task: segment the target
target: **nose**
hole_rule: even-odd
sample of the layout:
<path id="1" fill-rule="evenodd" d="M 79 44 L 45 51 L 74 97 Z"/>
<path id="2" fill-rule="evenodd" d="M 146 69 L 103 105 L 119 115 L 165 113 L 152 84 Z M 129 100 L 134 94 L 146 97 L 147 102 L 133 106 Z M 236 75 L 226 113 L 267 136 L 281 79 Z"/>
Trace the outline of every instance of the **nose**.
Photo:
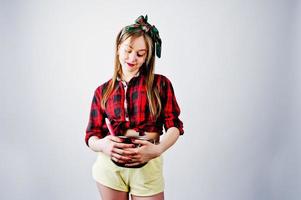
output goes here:
<path id="1" fill-rule="evenodd" d="M 136 61 L 137 57 L 136 53 L 134 52 L 132 52 L 130 53 L 128 58 L 130 62 Z"/>

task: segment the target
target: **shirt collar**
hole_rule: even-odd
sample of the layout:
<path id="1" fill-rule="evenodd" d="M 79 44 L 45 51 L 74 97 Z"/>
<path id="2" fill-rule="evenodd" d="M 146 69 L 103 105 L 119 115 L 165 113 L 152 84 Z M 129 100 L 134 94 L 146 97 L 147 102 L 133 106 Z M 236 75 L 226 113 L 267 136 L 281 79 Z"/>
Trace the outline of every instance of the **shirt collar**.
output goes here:
<path id="1" fill-rule="evenodd" d="M 121 81 L 123 83 L 128 83 L 124 80 L 122 80 L 118 75 L 117 77 L 117 81 Z M 138 77 L 140 75 L 140 71 L 139 71 L 134 75 L 133 79 L 135 77 Z M 131 78 L 131 80 L 132 80 L 132 79 Z"/>

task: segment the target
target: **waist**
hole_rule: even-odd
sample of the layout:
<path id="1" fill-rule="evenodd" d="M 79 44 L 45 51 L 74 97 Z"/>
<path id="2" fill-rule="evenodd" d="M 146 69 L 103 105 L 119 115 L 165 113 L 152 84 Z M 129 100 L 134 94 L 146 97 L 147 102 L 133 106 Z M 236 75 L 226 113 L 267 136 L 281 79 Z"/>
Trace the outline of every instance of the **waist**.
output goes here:
<path id="1" fill-rule="evenodd" d="M 162 123 L 159 121 L 134 121 L 123 121 L 120 119 L 110 119 L 111 124 L 116 135 L 125 136 L 128 131 L 132 132 L 133 130 L 139 133 L 133 133 L 136 135 L 144 136 L 144 132 L 155 132 L 160 134 L 158 135 L 162 135 L 163 133 L 163 123 Z"/>
<path id="2" fill-rule="evenodd" d="M 147 140 L 153 143 L 159 143 L 160 139 L 160 134 L 157 132 L 144 132 L 144 135 L 146 139 Z M 124 135 L 124 136 L 131 137 L 137 137 L 141 136 L 139 132 L 138 132 L 133 129 L 127 129 L 127 130 Z"/>

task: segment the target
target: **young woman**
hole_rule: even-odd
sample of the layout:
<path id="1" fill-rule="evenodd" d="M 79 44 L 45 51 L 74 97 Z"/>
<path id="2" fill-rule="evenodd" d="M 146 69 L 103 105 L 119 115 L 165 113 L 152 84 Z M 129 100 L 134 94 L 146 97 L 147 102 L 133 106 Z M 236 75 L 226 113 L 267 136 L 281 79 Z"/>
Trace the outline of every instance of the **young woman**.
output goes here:
<path id="1" fill-rule="evenodd" d="M 161 54 L 161 41 L 158 30 L 147 22 L 147 17 L 140 16 L 134 24 L 124 27 L 119 33 L 116 40 L 115 65 L 114 73 L 112 78 L 98 87 L 95 91 L 92 103 L 89 122 L 86 132 L 85 140 L 90 149 L 98 153 L 97 159 L 93 166 L 92 172 L 93 176 L 101 195 L 104 200 L 110 199 L 125 200 L 129 199 L 129 193 L 133 200 L 159 200 L 164 199 L 164 182 L 162 172 L 162 153 L 174 144 L 180 135 L 184 133 L 183 128 L 183 122 L 179 119 L 180 109 L 176 100 L 171 82 L 163 75 L 154 74 L 155 54 L 160 58 Z M 111 127 L 111 134 L 109 131 L 110 125 L 106 123 L 106 118 L 110 121 Z M 132 138 L 129 142 L 125 142 L 125 136 Z M 165 130 L 164 135 L 160 141 L 160 137 L 163 133 L 163 126 Z"/>

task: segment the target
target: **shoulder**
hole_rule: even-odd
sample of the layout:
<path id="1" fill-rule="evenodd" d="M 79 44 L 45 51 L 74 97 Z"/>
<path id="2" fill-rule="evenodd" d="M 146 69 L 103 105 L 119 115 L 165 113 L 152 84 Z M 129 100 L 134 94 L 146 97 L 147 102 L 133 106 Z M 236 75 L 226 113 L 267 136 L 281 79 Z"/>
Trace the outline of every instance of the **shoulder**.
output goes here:
<path id="1" fill-rule="evenodd" d="M 111 81 L 113 79 L 109 79 L 109 80 L 105 82 L 98 86 L 95 90 L 95 94 L 100 95 L 102 95 L 103 94 L 105 89 L 106 89 L 108 85 Z"/>
<path id="2" fill-rule="evenodd" d="M 161 74 L 155 74 L 154 81 L 157 85 L 157 86 L 162 87 L 170 86 L 171 84 L 171 83 L 170 79 L 165 76 Z"/>
<path id="3" fill-rule="evenodd" d="M 158 84 L 158 82 L 161 83 L 171 83 L 171 81 L 169 80 L 170 79 L 165 76 L 161 74 L 156 74 L 154 75 L 154 79 Z"/>

